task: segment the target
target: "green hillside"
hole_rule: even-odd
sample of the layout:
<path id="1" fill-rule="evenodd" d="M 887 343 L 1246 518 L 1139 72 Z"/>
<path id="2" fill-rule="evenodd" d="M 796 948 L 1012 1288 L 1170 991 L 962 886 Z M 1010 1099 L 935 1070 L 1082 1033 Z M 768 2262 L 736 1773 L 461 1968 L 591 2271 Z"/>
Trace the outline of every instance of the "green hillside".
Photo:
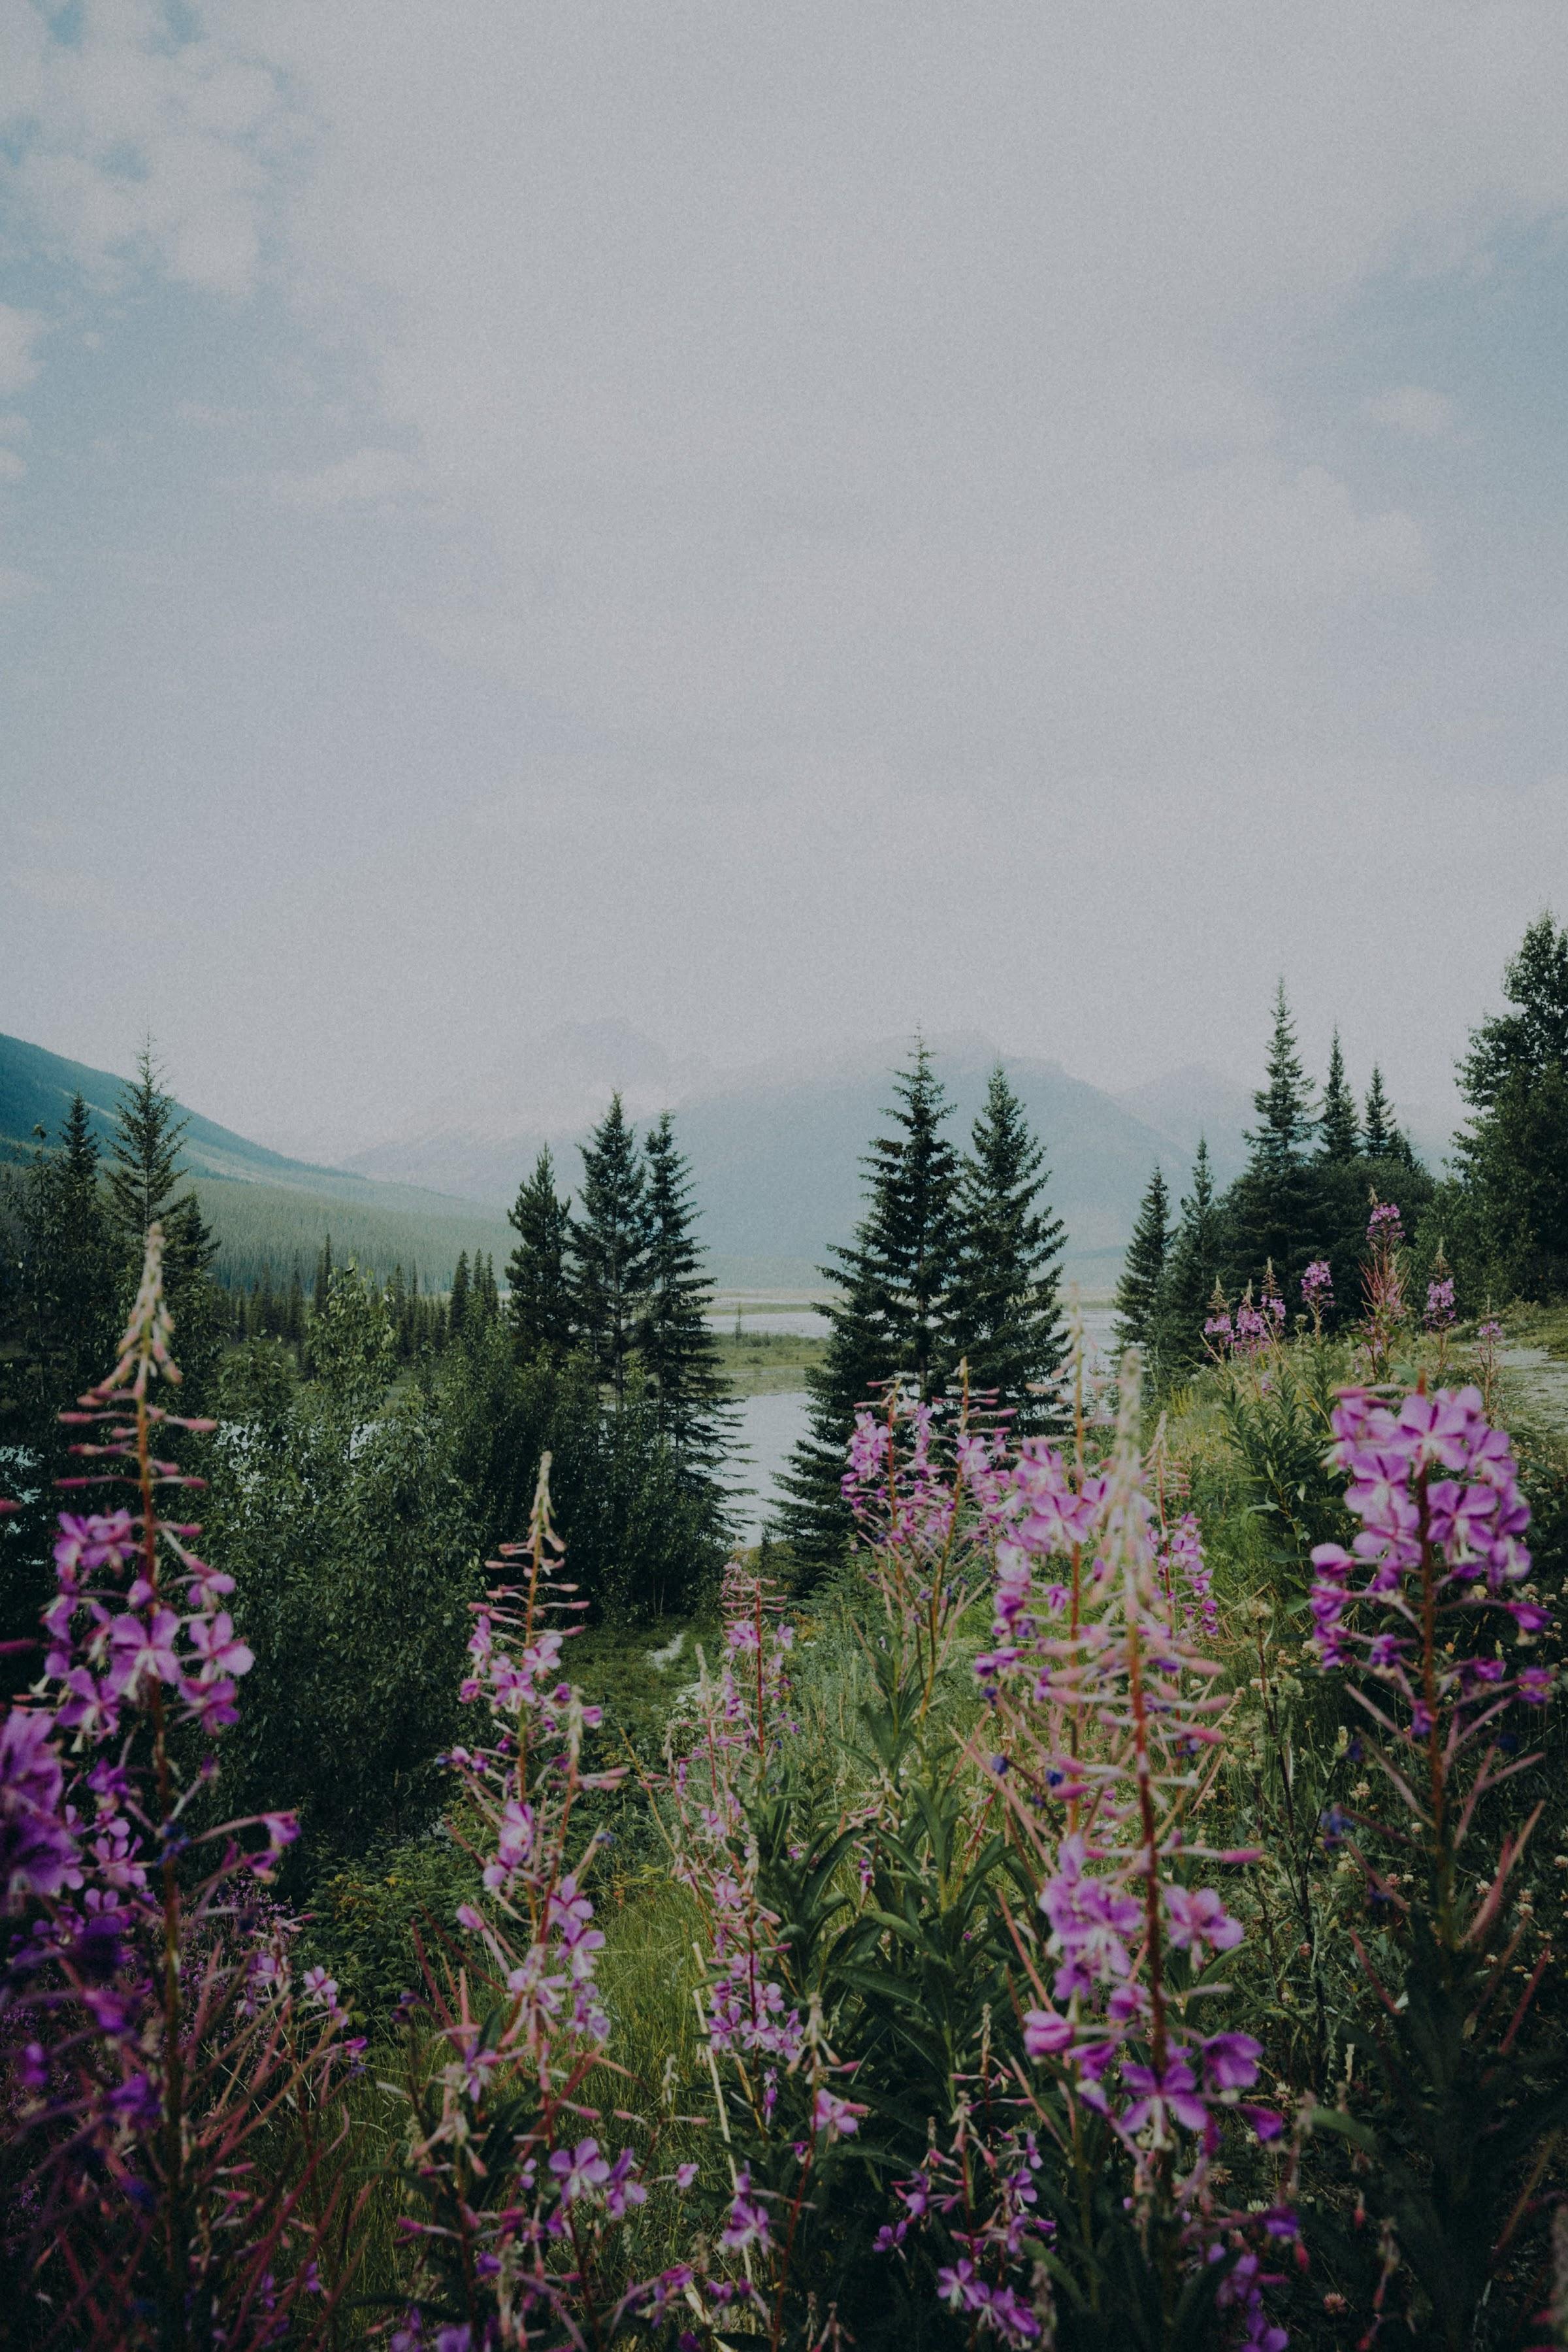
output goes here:
<path id="1" fill-rule="evenodd" d="M 416 1266 L 422 1287 L 447 1288 L 458 1253 L 482 1250 L 503 1261 L 513 1238 L 502 1214 L 449 1196 L 290 1160 L 180 1107 L 187 1124 L 182 1159 L 220 1244 L 216 1271 L 226 1286 L 249 1286 L 269 1262 L 275 1278 L 286 1278 L 297 1259 L 306 1281 L 329 1234 L 335 1255 L 384 1276 L 399 1264 L 406 1276 Z M 0 1160 L 24 1159 L 37 1147 L 37 1128 L 55 1136 L 74 1094 L 81 1093 L 101 1141 L 110 1137 L 122 1079 L 10 1036 L 0 1035 Z"/>

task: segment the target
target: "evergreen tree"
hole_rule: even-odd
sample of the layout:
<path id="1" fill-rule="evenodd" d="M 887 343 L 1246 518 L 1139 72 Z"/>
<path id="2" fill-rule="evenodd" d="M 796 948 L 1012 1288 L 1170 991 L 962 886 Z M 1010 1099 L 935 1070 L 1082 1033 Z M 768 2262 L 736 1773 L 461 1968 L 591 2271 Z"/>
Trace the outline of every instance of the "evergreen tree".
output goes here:
<path id="1" fill-rule="evenodd" d="M 1204 1359 L 1203 1328 L 1223 1263 L 1223 1220 L 1215 1194 L 1205 1139 L 1200 1139 L 1193 1171 L 1191 1192 L 1182 1199 L 1180 1218 L 1166 1255 L 1152 1319 L 1152 1350 L 1161 1372 L 1167 1377 L 1191 1370 Z"/>
<path id="2" fill-rule="evenodd" d="M 649 1240 L 645 1305 L 637 1330 L 637 1349 L 653 1392 L 650 1400 L 658 1427 L 668 1438 L 688 1483 L 715 1491 L 712 1476 L 733 1434 L 735 1414 L 727 1406 L 729 1390 L 707 1314 L 710 1287 L 697 1238 L 689 1165 L 676 1144 L 670 1115 L 667 1110 L 648 1132 L 644 1147 Z"/>
<path id="3" fill-rule="evenodd" d="M 58 1415 L 113 1365 L 123 1307 L 121 1255 L 100 1177 L 98 1143 L 80 1097 L 71 1103 L 56 1149 L 39 1149 L 26 1163 L 0 1171 L 0 1449 L 15 1449 L 7 1484 L 26 1496 L 19 1519 L 7 1520 L 0 1542 L 0 1641 L 29 1644 L 0 1661 L 0 1692 L 31 1680 L 39 1666 L 32 1638 L 53 1580 L 46 1570 L 58 1496 L 51 1481 L 80 1466 L 70 1462 Z"/>
<path id="4" fill-rule="evenodd" d="M 649 1234 L 645 1179 L 633 1129 L 626 1118 L 618 1091 L 589 1143 L 581 1147 L 584 1168 L 580 1217 L 571 1231 L 575 1320 L 603 1381 L 612 1389 L 618 1407 L 625 1402 L 627 1377 L 647 1284 Z"/>
<path id="5" fill-rule="evenodd" d="M 325 1237 L 318 1260 L 312 1286 L 311 1297 L 313 1307 L 324 1307 L 331 1289 L 333 1272 L 333 1263 L 330 1232 Z"/>
<path id="6" fill-rule="evenodd" d="M 1115 1298 L 1117 1316 L 1115 1337 L 1118 1352 L 1135 1346 L 1149 1358 L 1154 1354 L 1156 1310 L 1172 1236 L 1168 1190 L 1163 1171 L 1156 1163 L 1142 1201 L 1126 1255 Z"/>
<path id="7" fill-rule="evenodd" d="M 895 1077 L 894 1134 L 877 1139 L 863 1159 L 867 1211 L 849 1246 L 834 1250 L 823 1275 L 839 1292 L 828 1313 L 829 1334 L 823 1360 L 809 1377 L 810 1424 L 784 1477 L 784 1530 L 807 1570 L 821 1570 L 842 1556 L 852 1525 L 839 1488 L 855 1408 L 869 1400 L 878 1385 L 902 1374 L 927 1398 L 938 1391 L 951 1366 L 951 1306 L 959 1262 L 958 1164 L 942 1128 L 951 1110 L 923 1043 L 918 1043 L 913 1065 Z"/>
<path id="8" fill-rule="evenodd" d="M 1319 1158 L 1330 1163 L 1343 1164 L 1355 1159 L 1358 1150 L 1356 1109 L 1353 1096 L 1346 1081 L 1338 1028 L 1333 1033 L 1327 1079 L 1324 1088 L 1319 1127 Z"/>
<path id="9" fill-rule="evenodd" d="M 187 1124 L 163 1087 L 149 1044 L 139 1055 L 136 1078 L 122 1088 L 106 1177 L 108 1213 L 121 1261 L 121 1285 L 127 1307 L 140 1277 L 146 1234 L 154 1221 L 163 1224 L 164 1294 L 177 1338 L 174 1349 L 184 1375 L 185 1404 L 195 1404 L 215 1370 L 227 1318 L 210 1272 L 218 1249 L 194 1192 L 176 1192 L 181 1175 L 179 1152 Z"/>
<path id="10" fill-rule="evenodd" d="M 461 1250 L 454 1272 L 447 1312 L 450 1334 L 455 1338 L 461 1336 L 466 1324 L 470 1295 L 470 1283 L 468 1261 L 466 1250 Z"/>
<path id="11" fill-rule="evenodd" d="M 1365 1101 L 1363 1154 L 1370 1160 L 1382 1160 L 1392 1156 L 1396 1129 L 1380 1068 L 1374 1065 Z"/>
<path id="12" fill-rule="evenodd" d="M 1519 951 L 1505 968 L 1504 994 L 1514 1011 L 1487 1019 L 1473 1033 L 1458 1075 L 1472 1118 L 1458 1144 L 1464 1248 L 1474 1282 L 1488 1281 L 1498 1290 L 1542 1298 L 1568 1290 L 1568 934 L 1545 912 L 1526 929 Z"/>
<path id="13" fill-rule="evenodd" d="M 570 1258 L 571 1220 L 567 1200 L 557 1195 L 552 1157 L 547 1147 L 541 1151 L 531 1176 L 521 1183 L 509 1217 L 520 1238 L 508 1262 L 509 1311 L 520 1357 L 524 1360 L 542 1355 L 559 1362 L 571 1350 L 574 1337 Z"/>
<path id="14" fill-rule="evenodd" d="M 989 1079 L 985 1106 L 972 1129 L 971 1151 L 963 1163 L 959 1181 L 957 1269 L 951 1311 L 953 1344 L 967 1360 L 971 1389 L 995 1393 L 999 1406 L 1013 1409 L 1016 1430 L 1044 1426 L 1050 1420 L 1030 1386 L 1048 1381 L 1061 1366 L 1067 1346 L 1058 1297 L 1065 1227 L 1045 1202 L 1047 1171 L 1044 1151 L 1000 1063 Z"/>
<path id="15" fill-rule="evenodd" d="M 476 1252 L 468 1310 L 469 1322 L 483 1328 L 496 1320 L 500 1313 L 500 1296 L 491 1254 Z"/>
<path id="16" fill-rule="evenodd" d="M 163 1089 L 149 1044 L 139 1055 L 136 1078 L 124 1086 L 117 1109 L 112 1157 L 107 1171 L 107 1192 L 110 1216 L 127 1259 L 133 1261 L 139 1276 L 146 1234 L 153 1223 L 165 1216 L 180 1179 L 179 1150 L 187 1122 L 176 1117 L 174 1104 Z"/>
<path id="17" fill-rule="evenodd" d="M 1282 982 L 1278 990 L 1265 1087 L 1254 1096 L 1259 1125 L 1248 1133 L 1250 1163 L 1226 1200 L 1235 1269 L 1243 1280 L 1258 1281 L 1270 1264 L 1280 1284 L 1292 1286 L 1319 1247 L 1319 1181 L 1307 1155 L 1315 1123 Z"/>

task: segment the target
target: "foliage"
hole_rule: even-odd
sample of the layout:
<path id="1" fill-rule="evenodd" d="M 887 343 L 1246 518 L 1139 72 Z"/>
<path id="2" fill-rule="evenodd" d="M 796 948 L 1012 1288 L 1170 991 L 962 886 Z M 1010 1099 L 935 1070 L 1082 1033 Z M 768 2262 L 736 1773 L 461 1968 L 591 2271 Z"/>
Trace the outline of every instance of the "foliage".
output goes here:
<path id="1" fill-rule="evenodd" d="M 1134 1348 L 1148 1349 L 1152 1339 L 1163 1278 L 1171 1241 L 1168 1191 L 1163 1171 L 1156 1164 L 1142 1200 L 1116 1293 L 1116 1340 L 1119 1349 Z"/>
<path id="2" fill-rule="evenodd" d="M 571 1228 L 575 1327 L 593 1357 L 600 1377 L 612 1390 L 618 1403 L 624 1400 L 648 1270 L 649 1231 L 646 1171 L 637 1152 L 634 1136 L 617 1092 L 590 1143 L 582 1147 L 583 1176 L 580 1215 Z"/>
<path id="3" fill-rule="evenodd" d="M 967 1364 L 971 1389 L 990 1395 L 1020 1428 L 1044 1425 L 1037 1391 L 1058 1374 L 1068 1349 L 1060 1308 L 1060 1258 L 1067 1229 L 1044 1203 L 1047 1174 L 1044 1150 L 1028 1126 L 1022 1108 L 999 1064 L 990 1076 L 984 1108 L 975 1120 L 959 1179 L 959 1259 L 950 1318 Z"/>
<path id="4" fill-rule="evenodd" d="M 1541 1297 L 1568 1288 L 1568 935 L 1545 913 L 1525 931 L 1519 951 L 1505 969 L 1504 992 L 1513 1012 L 1484 1021 L 1474 1032 L 1459 1076 L 1472 1118 L 1456 1155 L 1462 1185 L 1454 1236 L 1474 1290 L 1490 1285 L 1500 1294 Z"/>
<path id="5" fill-rule="evenodd" d="M 235 1721 L 237 1681 L 253 1663 L 224 1605 L 234 1581 L 190 1549 L 197 1529 L 163 1516 L 163 1492 L 189 1483 L 152 1445 L 184 1423 L 151 1401 L 154 1378 L 178 1382 L 162 1293 L 163 1233 L 149 1228 L 142 1278 L 116 1367 L 71 1420 L 94 1433 L 80 1454 L 108 1465 L 72 1483 L 129 1486 L 129 1503 L 106 1512 L 60 1516 L 42 1705 L 14 1706 L 0 1731 L 5 1908 L 12 1917 L 0 1983 L 10 2054 L 15 2179 L 5 2230 L 10 2253 L 30 2278 L 38 2341 L 110 2348 L 322 2342 L 353 2272 L 350 2257 L 329 2289 L 315 2259 L 340 2221 L 345 2247 L 355 2200 L 343 2170 L 331 2168 L 345 2129 L 331 2110 L 355 2051 L 331 1985 L 292 1989 L 288 1927 L 260 1893 L 295 1826 L 283 1812 L 196 1831 L 204 1793 L 216 1774 L 211 1741 Z"/>
<path id="6" fill-rule="evenodd" d="M 313 1327 L 316 1380 L 301 1383 L 279 1343 L 258 1342 L 236 1353 L 226 1367 L 222 1397 L 229 1425 L 214 1452 L 209 1521 L 237 1580 L 237 1617 L 257 1660 L 244 1719 L 231 1744 L 230 1779 L 246 1804 L 286 1804 L 300 1816 L 311 1857 L 362 1853 L 373 1840 L 417 1828 L 438 1799 L 435 1758 L 456 1727 L 455 1685 L 478 1559 L 470 1504 L 448 1465 L 448 1441 L 432 1390 L 417 1386 L 386 1393 L 394 1342 L 387 1311 L 353 1269 L 338 1269 Z"/>
<path id="7" fill-rule="evenodd" d="M 785 1477 L 783 1529 L 809 1580 L 819 1578 L 842 1558 L 852 1522 L 840 1491 L 843 1449 L 856 1409 L 893 1380 L 908 1381 L 923 1399 L 942 1395 L 967 1360 L 973 1388 L 998 1391 L 1003 1404 L 1032 1422 L 1044 1416 L 1029 1397 L 1033 1381 L 1048 1380 L 1064 1354 L 1058 1296 L 1061 1229 L 1044 1200 L 1044 1157 L 999 1069 L 993 1076 L 985 1111 L 973 1130 L 971 1155 L 962 1163 L 942 1129 L 951 1109 L 921 1041 L 911 1064 L 895 1077 L 892 1132 L 874 1140 L 865 1159 L 867 1204 L 854 1238 L 822 1272 L 837 1287 L 823 1360 L 809 1380 L 810 1425 Z"/>
<path id="8" fill-rule="evenodd" d="M 558 1360 L 570 1351 L 574 1338 L 573 1298 L 568 1263 L 571 1223 L 567 1201 L 556 1194 L 553 1162 L 547 1146 L 541 1152 L 531 1174 L 521 1185 L 508 1217 L 519 1238 L 507 1265 L 508 1312 L 521 1357 L 544 1355 Z"/>
<path id="9" fill-rule="evenodd" d="M 648 1235 L 647 1288 L 637 1330 L 638 1354 L 660 1430 L 668 1441 L 680 1471 L 696 1492 L 714 1496 L 714 1475 L 735 1426 L 714 1339 L 707 1321 L 709 1286 L 696 1234 L 689 1167 L 677 1147 L 668 1112 L 650 1129 L 644 1144 Z"/>

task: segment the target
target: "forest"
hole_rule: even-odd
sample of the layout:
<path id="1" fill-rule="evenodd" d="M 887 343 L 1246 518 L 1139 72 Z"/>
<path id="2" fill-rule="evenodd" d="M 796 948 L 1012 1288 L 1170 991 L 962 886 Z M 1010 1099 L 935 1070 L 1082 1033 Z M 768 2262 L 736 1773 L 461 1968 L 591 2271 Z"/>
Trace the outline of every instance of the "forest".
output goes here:
<path id="1" fill-rule="evenodd" d="M 726 1473 L 735 1414 L 677 1120 L 636 1131 L 616 1098 L 569 1173 L 544 1153 L 520 1177 L 507 1260 L 464 1255 L 447 1292 L 328 1246 L 312 1264 L 220 1269 L 150 1054 L 102 1149 L 82 1106 L 0 1183 L 0 2226 L 6 2250 L 5 2339 L 31 2347 L 388 2346 L 395 2352 L 840 2347 L 1508 2347 L 1568 2344 L 1568 1813 L 1559 1591 L 1568 1567 L 1568 1429 L 1523 1368 L 1568 1356 L 1568 929 L 1531 922 L 1458 1069 L 1468 1117 L 1442 1171 L 1418 1159 L 1376 1073 L 1358 1102 L 1336 1039 L 1321 1082 L 1306 1072 L 1282 985 L 1269 1024 L 1247 1168 L 1230 1187 L 1153 1168 L 1117 1290 L 1114 1360 L 1095 1354 L 1064 1277 L 1048 1156 L 1000 1069 L 966 1138 L 918 1040 L 862 1160 L 862 1218 L 822 1271 L 831 1290 L 808 1423 L 763 1540 L 739 1546 Z"/>

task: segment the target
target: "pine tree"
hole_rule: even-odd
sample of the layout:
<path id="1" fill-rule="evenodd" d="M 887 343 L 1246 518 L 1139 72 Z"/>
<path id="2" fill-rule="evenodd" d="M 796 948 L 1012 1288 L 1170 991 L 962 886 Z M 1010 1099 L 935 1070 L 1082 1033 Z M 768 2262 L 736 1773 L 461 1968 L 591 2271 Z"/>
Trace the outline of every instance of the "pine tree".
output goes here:
<path id="1" fill-rule="evenodd" d="M 1319 1123 L 1319 1158 L 1336 1165 L 1354 1160 L 1358 1151 L 1356 1108 L 1353 1097 L 1346 1081 L 1338 1028 L 1333 1033 L 1328 1073 Z"/>
<path id="2" fill-rule="evenodd" d="M 520 1237 L 508 1262 L 509 1310 L 520 1357 L 525 1360 L 540 1356 L 559 1362 L 571 1351 L 574 1338 L 570 1254 L 572 1223 L 567 1201 L 556 1194 L 553 1160 L 547 1147 L 541 1151 L 531 1176 L 521 1183 L 508 1219 Z"/>
<path id="3" fill-rule="evenodd" d="M 658 1426 L 669 1441 L 687 1483 L 715 1492 L 713 1475 L 733 1436 L 735 1415 L 727 1406 L 729 1390 L 707 1314 L 710 1286 L 696 1236 L 689 1168 L 676 1144 L 670 1115 L 667 1110 L 648 1132 L 644 1147 L 649 1240 L 646 1298 L 637 1333 L 637 1350 L 653 1391 L 652 1402 Z"/>
<path id="4" fill-rule="evenodd" d="M 179 1150 L 187 1125 L 163 1087 L 149 1044 L 139 1055 L 136 1078 L 122 1088 L 106 1179 L 109 1216 L 121 1260 L 121 1282 L 127 1307 L 140 1277 L 146 1233 L 155 1221 L 163 1223 L 164 1294 L 177 1338 L 174 1350 L 184 1379 L 184 1402 L 195 1405 L 216 1367 L 227 1318 L 210 1273 L 218 1250 L 194 1192 L 175 1192 L 180 1178 Z"/>
<path id="5" fill-rule="evenodd" d="M 1505 967 L 1504 992 L 1513 1012 L 1484 1021 L 1473 1033 L 1459 1075 L 1472 1118 L 1458 1145 L 1465 1249 L 1474 1286 L 1486 1280 L 1500 1291 L 1542 1298 L 1568 1290 L 1568 934 L 1545 912 L 1526 929 L 1519 951 Z"/>
<path id="6" fill-rule="evenodd" d="M 1374 1065 L 1365 1101 L 1363 1153 L 1370 1160 L 1383 1160 L 1393 1156 L 1396 1130 L 1380 1068 Z"/>
<path id="7" fill-rule="evenodd" d="M 918 1043 L 913 1065 L 895 1076 L 894 1134 L 877 1139 L 863 1159 L 868 1209 L 848 1248 L 836 1248 L 822 1274 L 839 1292 L 827 1312 L 830 1329 L 823 1360 L 809 1378 L 809 1428 L 784 1478 L 784 1530 L 806 1569 L 820 1570 L 842 1556 L 852 1525 L 839 1488 L 855 1408 L 868 1400 L 877 1385 L 903 1374 L 924 1398 L 939 1391 L 951 1367 L 951 1310 L 959 1257 L 958 1169 L 956 1156 L 941 1129 L 951 1110 L 923 1043 Z"/>
<path id="8" fill-rule="evenodd" d="M 145 1237 L 151 1225 L 165 1216 L 180 1178 L 179 1151 L 187 1122 L 175 1117 L 175 1107 L 162 1087 L 150 1044 L 139 1055 L 136 1078 L 124 1086 L 117 1109 L 113 1150 L 106 1178 L 110 1216 L 127 1260 L 133 1262 L 139 1276 Z"/>
<path id="9" fill-rule="evenodd" d="M 1136 1347 L 1147 1356 L 1153 1353 L 1155 1315 L 1171 1239 L 1168 1189 L 1162 1169 L 1156 1164 L 1144 1195 L 1128 1249 L 1115 1297 L 1117 1316 L 1114 1339 L 1119 1351 Z"/>
<path id="10" fill-rule="evenodd" d="M 985 1106 L 972 1129 L 971 1151 L 960 1169 L 958 1262 L 951 1310 L 953 1345 L 967 1360 L 971 1390 L 995 1393 L 999 1406 L 1014 1411 L 1016 1430 L 1044 1426 L 1049 1419 L 1030 1386 L 1048 1381 L 1064 1360 L 1067 1344 L 1058 1299 L 1065 1227 L 1045 1202 L 1046 1157 L 999 1063 L 989 1079 Z"/>
<path id="11" fill-rule="evenodd" d="M 462 1334 L 467 1321 L 470 1295 L 470 1278 L 467 1250 L 461 1250 L 454 1272 L 448 1307 L 448 1323 L 451 1335 L 456 1338 Z"/>
<path id="12" fill-rule="evenodd" d="M 626 1118 L 618 1091 L 589 1143 L 581 1147 L 584 1168 L 580 1215 L 571 1234 L 575 1319 L 602 1381 L 613 1390 L 618 1408 L 623 1403 L 647 1276 L 648 1228 L 645 1180 L 633 1129 Z"/>
<path id="13" fill-rule="evenodd" d="M 1215 1194 L 1205 1139 L 1200 1138 L 1189 1193 L 1182 1198 L 1180 1218 L 1167 1251 L 1152 1320 L 1152 1349 L 1161 1374 L 1167 1377 L 1193 1369 L 1204 1357 L 1202 1330 L 1223 1262 L 1222 1216 Z"/>
<path id="14" fill-rule="evenodd" d="M 1306 1153 L 1315 1127 L 1309 1096 L 1282 982 L 1278 990 L 1268 1066 L 1268 1085 L 1254 1097 L 1259 1125 L 1248 1133 L 1250 1164 L 1227 1198 L 1236 1269 L 1244 1280 L 1258 1281 L 1270 1263 L 1279 1282 L 1292 1286 L 1320 1245 L 1320 1182 Z"/>
<path id="15" fill-rule="evenodd" d="M 312 1286 L 311 1297 L 313 1307 L 323 1308 L 330 1294 L 334 1269 L 330 1232 L 325 1237 L 318 1260 Z"/>
<path id="16" fill-rule="evenodd" d="M 490 1253 L 475 1253 L 468 1313 L 468 1328 L 478 1330 L 487 1328 L 498 1318 L 500 1312 L 500 1294 Z"/>

